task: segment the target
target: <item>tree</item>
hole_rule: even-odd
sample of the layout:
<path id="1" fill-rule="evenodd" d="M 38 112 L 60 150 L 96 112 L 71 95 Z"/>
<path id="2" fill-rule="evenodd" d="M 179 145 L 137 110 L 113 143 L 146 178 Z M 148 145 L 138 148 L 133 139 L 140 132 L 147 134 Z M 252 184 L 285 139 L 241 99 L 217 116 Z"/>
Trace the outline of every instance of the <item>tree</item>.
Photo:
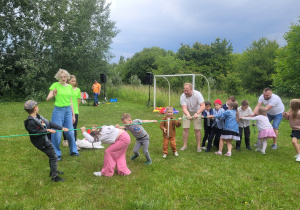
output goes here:
<path id="1" fill-rule="evenodd" d="M 299 82 L 300 78 L 300 59 L 299 55 L 300 49 L 300 18 L 297 24 L 292 24 L 289 31 L 283 36 L 287 42 L 286 46 L 278 50 L 278 54 L 276 60 L 276 70 L 273 76 L 273 84 L 275 88 L 279 92 L 290 95 L 295 96 L 299 96 L 300 94 L 299 90 L 300 86 Z"/>
<path id="2" fill-rule="evenodd" d="M 126 63 L 121 64 L 120 68 L 121 68 L 122 79 L 128 83 L 129 82 L 129 78 L 133 75 L 137 75 L 137 77 L 141 80 L 143 84 L 146 84 L 146 72 L 152 72 L 158 68 L 156 61 L 159 57 L 163 57 L 167 55 L 167 51 L 161 48 L 157 47 L 154 47 L 150 48 L 145 48 L 140 52 L 134 54 L 132 58 L 127 59 Z"/>
<path id="3" fill-rule="evenodd" d="M 275 71 L 275 63 L 276 53 L 279 47 L 278 43 L 275 41 L 271 41 L 266 38 L 261 38 L 257 41 L 253 41 L 249 48 L 240 55 L 237 59 L 236 70 L 239 74 L 239 76 L 242 80 L 242 85 L 243 89 L 249 92 L 255 92 L 257 93 L 262 91 L 266 87 L 272 86 L 272 81 L 271 76 Z"/>
<path id="4" fill-rule="evenodd" d="M 196 73 L 194 74 L 200 73 L 205 75 L 215 80 L 217 85 L 221 83 L 218 78 L 221 73 L 225 75 L 233 69 L 232 60 L 232 54 L 233 48 L 231 43 L 225 39 L 221 40 L 220 38 L 216 38 L 215 42 L 211 43 L 210 45 L 206 44 L 202 44 L 198 42 L 195 42 L 192 47 L 185 45 L 181 44 L 180 48 L 176 54 L 179 59 L 186 61 L 187 68 L 190 73 Z"/>
<path id="5" fill-rule="evenodd" d="M 49 84 L 55 81 L 53 77 L 60 67 L 66 69 L 71 73 L 77 76 L 79 84 L 89 84 L 95 78 L 99 76 L 99 71 L 105 72 L 108 68 L 108 62 L 111 58 L 110 47 L 113 38 L 117 35 L 118 31 L 115 27 L 115 22 L 109 20 L 110 4 L 106 4 L 105 0 L 74 0 L 58 1 L 54 0 L 40 1 L 26 0 L 28 1 L 19 1 L 5 0 L 0 2 L 0 22 L 1 26 L 0 41 L 0 49 L 1 55 L 0 66 L 7 76 L 4 81 L 0 81 L 0 97 L 4 97 L 4 91 L 8 89 L 22 98 L 27 97 L 18 89 L 24 89 L 27 81 L 18 78 L 23 78 L 36 80 L 37 78 L 27 76 L 28 71 L 45 81 L 44 86 L 49 86 Z M 36 87 L 40 93 L 35 93 L 35 98 L 46 93 L 44 88 Z M 37 84 L 33 80 L 31 84 Z M 37 71 L 36 73 L 32 73 L 32 71 Z"/>

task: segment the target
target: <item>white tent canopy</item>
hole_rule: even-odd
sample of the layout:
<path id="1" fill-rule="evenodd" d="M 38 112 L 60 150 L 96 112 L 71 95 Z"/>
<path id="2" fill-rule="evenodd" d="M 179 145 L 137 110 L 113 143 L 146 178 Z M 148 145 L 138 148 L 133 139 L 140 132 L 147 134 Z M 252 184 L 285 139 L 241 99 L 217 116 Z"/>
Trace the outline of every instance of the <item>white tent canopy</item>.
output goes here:
<path id="1" fill-rule="evenodd" d="M 168 82 L 169 88 L 169 107 L 170 105 L 170 84 L 167 78 L 165 77 L 175 77 L 182 76 L 180 77 L 185 76 L 192 76 L 192 80 L 193 88 L 195 87 L 195 77 L 197 76 L 201 76 L 205 78 L 207 82 L 208 86 L 208 100 L 210 100 L 210 88 L 208 79 L 203 75 L 201 74 L 177 74 L 173 75 L 154 75 L 154 110 L 156 107 L 156 78 L 162 77 L 163 78 Z"/>

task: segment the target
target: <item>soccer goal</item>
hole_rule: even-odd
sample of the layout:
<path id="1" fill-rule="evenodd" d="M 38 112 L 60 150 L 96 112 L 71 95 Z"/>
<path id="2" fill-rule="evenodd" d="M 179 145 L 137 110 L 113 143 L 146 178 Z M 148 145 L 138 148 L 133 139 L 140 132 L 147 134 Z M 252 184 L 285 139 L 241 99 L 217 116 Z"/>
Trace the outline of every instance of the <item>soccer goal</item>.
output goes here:
<path id="1" fill-rule="evenodd" d="M 170 84 L 167 78 L 168 77 L 174 77 L 191 76 L 192 78 L 193 89 L 195 86 L 195 80 L 196 76 L 200 76 L 204 77 L 207 82 L 208 88 L 208 102 L 210 99 L 210 88 L 208 79 L 203 75 L 201 74 L 176 74 L 174 75 L 154 75 L 154 102 L 153 100 L 154 104 L 154 110 L 156 107 L 156 80 L 157 78 L 161 78 L 165 79 L 168 83 L 169 87 L 169 107 L 170 105 Z"/>

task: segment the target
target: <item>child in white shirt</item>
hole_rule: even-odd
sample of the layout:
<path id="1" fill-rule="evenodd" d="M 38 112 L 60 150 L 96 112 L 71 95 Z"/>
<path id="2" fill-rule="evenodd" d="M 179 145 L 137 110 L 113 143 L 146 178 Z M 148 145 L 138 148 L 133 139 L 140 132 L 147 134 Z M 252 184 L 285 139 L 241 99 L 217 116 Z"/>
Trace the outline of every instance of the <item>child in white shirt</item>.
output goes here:
<path id="1" fill-rule="evenodd" d="M 236 150 L 239 151 L 240 151 L 241 141 L 242 141 L 243 131 L 244 131 L 245 140 L 246 148 L 250 150 L 251 150 L 250 143 L 250 122 L 249 120 L 245 120 L 241 119 L 238 121 L 239 127 L 240 141 L 236 141 Z M 241 106 L 239 107 L 238 108 L 239 117 L 247 117 L 253 115 L 252 109 L 249 107 L 249 103 L 246 99 L 241 102 Z"/>

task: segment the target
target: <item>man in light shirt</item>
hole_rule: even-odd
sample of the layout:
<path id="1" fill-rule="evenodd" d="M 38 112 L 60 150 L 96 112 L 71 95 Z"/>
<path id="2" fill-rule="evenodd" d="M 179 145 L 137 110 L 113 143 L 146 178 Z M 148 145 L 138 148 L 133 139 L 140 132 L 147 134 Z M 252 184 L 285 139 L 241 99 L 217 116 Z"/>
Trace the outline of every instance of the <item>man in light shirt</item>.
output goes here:
<path id="1" fill-rule="evenodd" d="M 272 149 L 277 149 L 278 128 L 282 118 L 282 114 L 284 111 L 284 105 L 281 100 L 280 97 L 275 94 L 273 94 L 271 89 L 269 88 L 265 88 L 262 95 L 259 98 L 258 103 L 254 110 L 254 114 L 253 117 L 257 113 L 262 104 L 264 104 L 266 106 L 267 114 L 269 121 L 271 122 L 273 121 L 272 125 L 275 133 L 276 135 L 277 136 L 273 138 L 273 142 Z"/>
<path id="2" fill-rule="evenodd" d="M 183 147 L 179 150 L 186 150 L 187 148 L 187 144 L 191 122 L 193 122 L 196 141 L 197 143 L 197 152 L 201 152 L 201 132 L 200 130 L 202 126 L 201 121 L 201 114 L 205 108 L 205 105 L 204 100 L 202 95 L 199 91 L 193 90 L 193 85 L 190 83 L 185 83 L 184 86 L 184 92 L 181 96 L 180 98 L 180 102 L 183 112 L 183 119 L 182 123 L 183 129 Z"/>

